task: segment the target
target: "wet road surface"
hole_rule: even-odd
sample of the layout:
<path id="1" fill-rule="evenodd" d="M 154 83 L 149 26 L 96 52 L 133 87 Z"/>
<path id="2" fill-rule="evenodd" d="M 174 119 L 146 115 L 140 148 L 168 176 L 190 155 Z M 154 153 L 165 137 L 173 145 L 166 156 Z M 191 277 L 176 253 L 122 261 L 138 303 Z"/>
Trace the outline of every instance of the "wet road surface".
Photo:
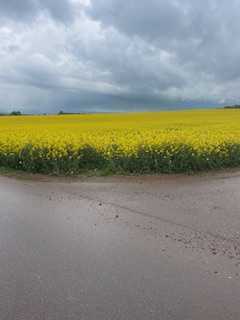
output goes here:
<path id="1" fill-rule="evenodd" d="M 190 177 L 144 177 L 92 178 L 68 181 L 61 179 L 20 180 L 0 176 L 0 320 L 51 320 L 148 319 L 221 320 L 240 319 L 240 174 L 236 172 Z"/>

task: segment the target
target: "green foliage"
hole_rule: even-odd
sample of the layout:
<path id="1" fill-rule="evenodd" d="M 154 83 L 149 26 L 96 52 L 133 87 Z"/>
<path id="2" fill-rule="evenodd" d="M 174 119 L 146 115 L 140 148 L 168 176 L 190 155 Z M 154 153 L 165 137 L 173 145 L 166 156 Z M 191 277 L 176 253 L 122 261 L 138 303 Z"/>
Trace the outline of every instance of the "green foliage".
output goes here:
<path id="1" fill-rule="evenodd" d="M 58 158 L 49 157 L 49 149 L 38 149 L 29 144 L 24 147 L 18 155 L 11 152 L 0 156 L 0 166 L 35 173 L 73 175 L 91 170 L 99 170 L 103 172 L 112 173 L 140 174 L 151 173 L 178 173 L 191 172 L 240 166 L 240 145 L 234 144 L 225 144 L 220 147 L 225 151 L 221 152 L 210 151 L 203 153 L 196 152 L 191 146 L 184 144 L 179 144 L 175 146 L 174 152 L 172 152 L 172 144 L 167 144 L 148 149 L 140 146 L 136 154 L 127 156 L 117 152 L 110 157 L 96 150 L 92 146 L 86 146 L 79 149 L 77 153 L 72 151 L 70 147 L 67 153 L 64 157 Z"/>
<path id="2" fill-rule="evenodd" d="M 22 115 L 21 111 L 17 110 L 19 111 L 13 111 L 9 114 L 12 116 L 21 116 Z"/>

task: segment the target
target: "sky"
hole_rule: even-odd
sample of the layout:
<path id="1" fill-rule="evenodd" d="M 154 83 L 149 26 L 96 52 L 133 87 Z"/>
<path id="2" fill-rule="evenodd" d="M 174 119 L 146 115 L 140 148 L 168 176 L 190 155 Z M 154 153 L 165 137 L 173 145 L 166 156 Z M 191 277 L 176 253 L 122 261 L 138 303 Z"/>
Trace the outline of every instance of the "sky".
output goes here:
<path id="1" fill-rule="evenodd" d="M 127 0 L 7 0 L 0 0 L 0 112 L 20 110 L 24 112 L 56 112 L 60 110 L 68 112 L 129 111 L 192 107 L 201 107 L 240 103 L 240 0 Z"/>

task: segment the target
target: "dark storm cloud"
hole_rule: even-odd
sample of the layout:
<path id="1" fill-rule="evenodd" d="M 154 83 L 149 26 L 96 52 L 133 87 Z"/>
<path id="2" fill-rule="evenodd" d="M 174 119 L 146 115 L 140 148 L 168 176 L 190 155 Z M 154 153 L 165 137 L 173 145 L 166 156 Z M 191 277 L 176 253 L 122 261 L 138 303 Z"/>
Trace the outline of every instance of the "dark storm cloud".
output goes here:
<path id="1" fill-rule="evenodd" d="M 199 106 L 239 102 L 240 98 L 240 70 L 239 66 L 240 48 L 239 36 L 240 32 L 240 0 L 223 1 L 215 0 L 194 1 L 190 0 L 67 0 L 0 0 L 0 109 L 8 110 L 12 106 L 24 106 L 25 110 L 57 111 L 59 108 L 74 111 L 155 109 L 161 107 Z"/>
<path id="2" fill-rule="evenodd" d="M 105 26 L 110 26 L 115 28 L 129 37 L 138 37 L 157 48 L 161 48 L 167 51 L 175 54 L 180 63 L 188 64 L 192 63 L 193 67 L 198 71 L 205 71 L 217 77 L 222 77 L 228 79 L 234 79 L 239 76 L 239 69 L 236 70 L 240 49 L 238 42 L 238 38 L 240 30 L 239 16 L 240 8 L 240 0 L 227 1 L 207 0 L 198 1 L 186 0 L 156 0 L 140 1 L 132 0 L 128 1 L 114 0 L 92 0 L 92 5 L 88 10 L 88 14 L 93 18 L 100 22 Z"/>
<path id="3" fill-rule="evenodd" d="M 100 21 L 104 24 L 113 26 L 129 35 L 138 35 L 141 37 L 145 37 L 148 39 L 155 39 L 161 37 L 169 37 L 178 38 L 179 35 L 184 36 L 188 32 L 186 27 L 188 23 L 184 18 L 184 13 L 181 7 L 177 6 L 174 1 L 150 0 L 144 1 L 96 0 L 92 0 L 92 6 L 88 9 L 88 13 L 95 19 Z"/>
<path id="4" fill-rule="evenodd" d="M 66 21 L 72 19 L 72 9 L 70 4 L 68 0 L 0 0 L 0 17 L 6 19 L 10 19 L 19 21 L 30 20 L 40 13 L 45 12 L 49 13 L 54 18 L 58 20 Z"/>

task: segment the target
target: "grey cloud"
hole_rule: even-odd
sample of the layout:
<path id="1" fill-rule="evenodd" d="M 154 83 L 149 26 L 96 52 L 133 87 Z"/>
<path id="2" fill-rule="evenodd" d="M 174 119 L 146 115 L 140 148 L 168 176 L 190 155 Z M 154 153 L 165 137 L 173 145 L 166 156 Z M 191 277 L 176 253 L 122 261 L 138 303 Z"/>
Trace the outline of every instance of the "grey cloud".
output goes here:
<path id="1" fill-rule="evenodd" d="M 6 0 L 0 0 L 0 17 L 4 19 L 8 19 L 20 21 L 31 20 L 37 15 L 42 12 L 46 12 L 50 14 L 54 18 L 61 21 L 67 21 L 73 18 L 72 8 L 71 3 L 67 0 Z"/>
<path id="2" fill-rule="evenodd" d="M 223 1 L 213 0 L 194 1 L 190 0 L 144 0 L 140 1 L 134 0 L 125 1 L 117 0 L 91 0 L 91 4 L 86 11 L 92 17 L 107 26 L 112 26 L 128 35 L 136 35 L 141 38 L 145 38 L 151 41 L 162 40 L 167 40 L 167 46 L 174 45 L 174 41 L 193 39 L 198 40 L 203 40 L 203 38 L 215 38 L 217 33 L 226 27 L 230 27 L 237 24 L 239 26 L 238 22 L 231 19 L 237 17 L 237 13 L 240 7 L 240 0 L 232 0 L 231 3 Z"/>
<path id="3" fill-rule="evenodd" d="M 71 111 L 81 111 L 153 109 L 163 107 L 178 107 L 194 105 L 201 106 L 220 104 L 226 102 L 239 102 L 240 70 L 239 66 L 240 44 L 238 37 L 240 30 L 239 14 L 240 0 L 225 1 L 209 0 L 196 1 L 188 0 L 131 0 L 127 1 L 113 0 L 91 0 L 91 5 L 87 5 L 87 0 L 48 0 L 0 1 L 0 110 L 14 105 L 24 106 L 26 110 L 56 111 L 60 108 Z M 60 21 L 72 21 L 69 25 L 55 22 Z"/>
<path id="4" fill-rule="evenodd" d="M 180 33 L 182 37 L 188 33 L 187 29 L 188 23 L 184 18 L 183 8 L 178 6 L 175 1 L 153 0 L 148 0 L 138 1 L 132 0 L 128 1 L 114 0 L 91 0 L 92 5 L 87 11 L 89 15 L 95 19 L 101 21 L 103 24 L 113 26 L 129 35 L 138 35 L 150 39 L 155 39 L 161 37 L 170 38 L 168 37 L 177 38 Z"/>
<path id="5" fill-rule="evenodd" d="M 240 0 L 234 0 L 230 2 L 213 0 L 194 1 L 190 0 L 145 0 L 141 1 L 131 0 L 127 1 L 115 0 L 92 0 L 92 5 L 87 12 L 94 19 L 101 22 L 104 27 L 113 27 L 119 31 L 131 37 L 137 37 L 156 47 L 175 54 L 180 63 L 193 66 L 197 72 L 205 72 L 217 77 L 222 77 L 229 80 L 239 77 L 239 73 L 236 69 L 238 59 L 240 52 L 240 47 L 238 43 L 238 38 L 240 30 L 240 25 L 238 17 L 240 8 Z"/>

